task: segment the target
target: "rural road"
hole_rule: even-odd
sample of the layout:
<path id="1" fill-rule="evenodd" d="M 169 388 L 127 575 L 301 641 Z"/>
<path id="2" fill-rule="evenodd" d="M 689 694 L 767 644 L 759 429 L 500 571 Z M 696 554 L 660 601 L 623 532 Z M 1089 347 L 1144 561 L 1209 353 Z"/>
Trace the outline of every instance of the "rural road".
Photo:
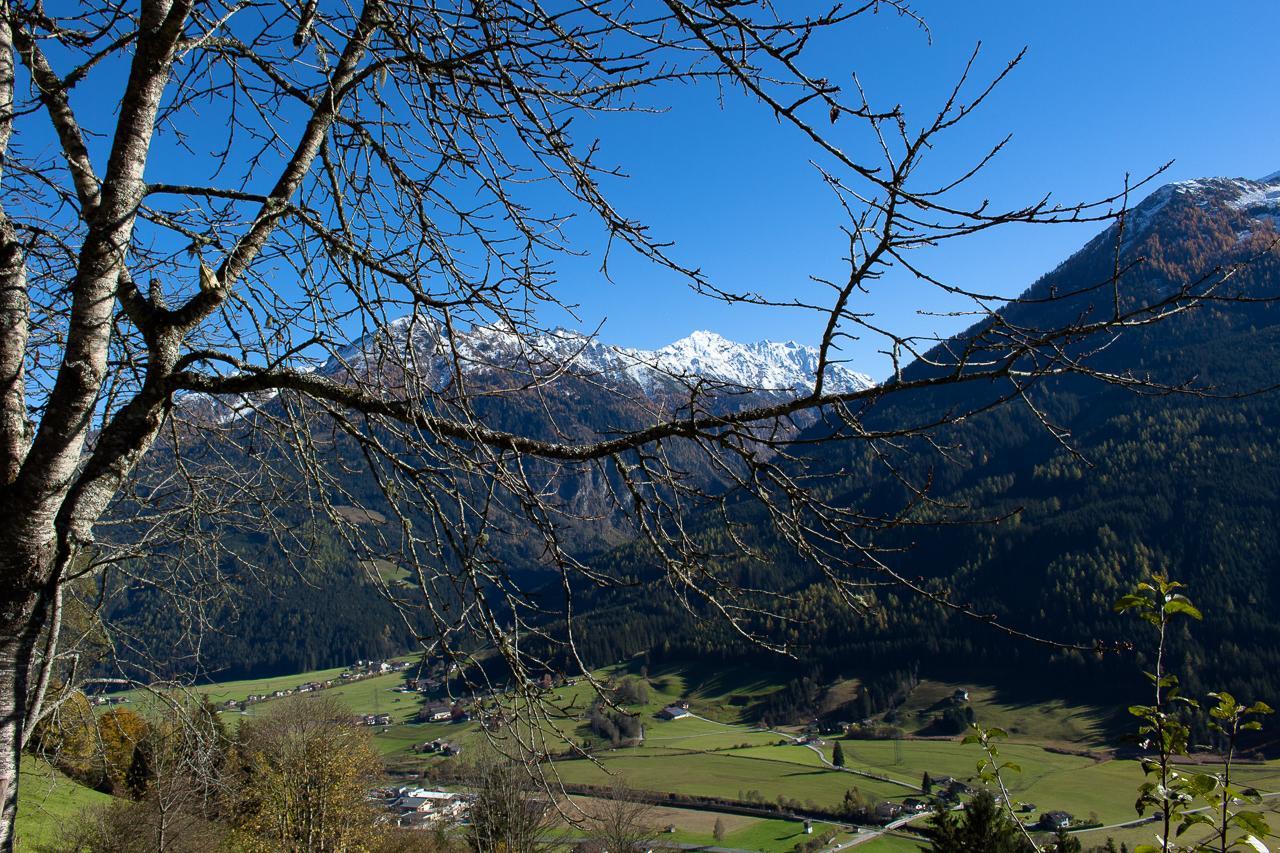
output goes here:
<path id="1" fill-rule="evenodd" d="M 811 744 L 801 744 L 816 753 L 822 764 L 828 768 L 860 776 L 878 781 L 886 782 L 904 787 L 913 792 L 919 792 L 920 788 L 915 784 L 868 772 L 848 767 L 838 767 L 831 763 L 819 747 Z M 707 718 L 694 713 L 690 712 L 692 718 L 737 731 L 745 731 L 744 727 L 740 725 L 725 723 Z M 801 739 L 797 736 L 768 728 L 767 732 L 800 744 Z"/>
<path id="2" fill-rule="evenodd" d="M 911 814 L 895 820 L 884 826 L 876 828 L 864 827 L 859 827 L 859 832 L 855 837 L 831 849 L 832 853 L 844 850 L 868 842 L 902 826 L 916 818 L 917 814 Z"/>

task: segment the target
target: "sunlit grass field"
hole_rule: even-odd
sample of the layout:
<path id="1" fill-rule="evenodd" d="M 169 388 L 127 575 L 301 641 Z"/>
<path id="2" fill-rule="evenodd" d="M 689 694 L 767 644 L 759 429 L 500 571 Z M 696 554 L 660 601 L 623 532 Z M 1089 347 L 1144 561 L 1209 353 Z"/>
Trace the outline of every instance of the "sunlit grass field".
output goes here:
<path id="1" fill-rule="evenodd" d="M 40 845 L 52 845 L 57 839 L 61 826 L 84 809 L 108 803 L 113 798 L 72 781 L 35 756 L 28 755 L 23 757 L 19 790 L 19 812 L 16 826 L 17 850 L 30 852 Z"/>
<path id="2" fill-rule="evenodd" d="M 600 744 L 582 720 L 595 695 L 586 680 L 552 691 L 552 719 L 563 734 L 577 742 L 596 741 L 596 762 L 562 759 L 546 769 L 566 784 L 609 786 L 620 780 L 639 790 L 755 801 L 785 799 L 832 809 L 854 788 L 866 797 L 897 800 L 917 794 L 923 773 L 974 780 L 981 752 L 957 739 L 840 740 L 846 767 L 890 779 L 885 781 L 831 768 L 834 741 L 828 739 L 816 750 L 793 742 L 794 732 L 763 731 L 744 723 L 744 708 L 777 687 L 765 673 L 694 669 L 660 670 L 647 677 L 648 701 L 628 708 L 643 719 L 645 739 L 640 746 L 613 749 Z M 1046 703 L 1010 702 L 993 688 L 964 684 L 979 723 L 1004 727 L 1011 736 L 1001 747 L 1001 758 L 1021 767 L 1004 775 L 1013 798 L 1035 804 L 1037 812 L 1058 809 L 1111 826 L 1136 820 L 1132 804 L 1142 777 L 1136 761 L 1099 759 L 1100 753 L 1069 754 L 1043 746 L 1092 749 L 1099 744 L 1105 715 L 1101 711 L 1054 700 Z M 374 742 L 390 768 L 418 772 L 443 762 L 466 761 L 485 749 L 488 735 L 475 723 L 416 723 L 421 697 L 400 692 L 403 674 L 391 673 L 336 685 L 322 693 L 343 703 L 355 714 L 390 713 L 393 725 L 371 729 Z M 23 819 L 28 836 L 45 838 L 57 818 L 105 797 L 55 777 L 44 810 L 27 809 Z M 802 827 L 796 822 L 752 819 L 729 830 L 722 845 L 751 850 L 790 850 L 800 838 Z M 228 682 L 194 688 L 215 703 L 337 677 L 340 668 L 289 676 Z M 900 712 L 904 724 L 921 723 L 960 685 L 925 681 L 916 689 Z M 1280 761 L 1260 766 L 1240 765 L 1237 778 L 1264 791 L 1280 791 Z M 712 813 L 686 810 L 700 819 L 675 823 L 678 830 L 665 838 L 687 844 L 712 844 L 711 829 L 696 824 Z M 413 746 L 439 738 L 463 747 L 462 759 L 416 754 Z M 887 836 L 860 846 L 866 853 L 887 853 L 918 848 L 911 838 Z M 1127 841 L 1149 840 L 1151 828 L 1118 828 L 1084 835 L 1086 842 L 1102 844 L 1108 834 Z M 657 719 L 657 711 L 683 698 L 697 716 L 671 721 Z M 269 711 L 276 698 L 247 710 L 222 714 L 229 726 Z M 598 672 L 599 679 L 638 677 L 635 668 L 617 667 Z M 544 744 L 553 753 L 564 747 L 553 735 Z M 145 710 L 145 694 L 135 694 L 135 708 Z M 24 808 L 31 795 L 24 777 Z"/>

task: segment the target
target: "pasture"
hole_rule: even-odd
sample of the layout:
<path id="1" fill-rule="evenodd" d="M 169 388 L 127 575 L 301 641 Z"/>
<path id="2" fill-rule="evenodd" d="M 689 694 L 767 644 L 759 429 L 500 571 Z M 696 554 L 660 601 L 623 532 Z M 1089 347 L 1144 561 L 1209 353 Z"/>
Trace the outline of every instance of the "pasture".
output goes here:
<path id="1" fill-rule="evenodd" d="M 32 851 L 43 845 L 52 845 L 56 840 L 61 826 L 84 809 L 107 804 L 113 800 L 110 796 L 78 784 L 56 770 L 43 760 L 27 754 L 23 758 L 19 786 L 19 812 L 16 826 L 17 850 Z"/>

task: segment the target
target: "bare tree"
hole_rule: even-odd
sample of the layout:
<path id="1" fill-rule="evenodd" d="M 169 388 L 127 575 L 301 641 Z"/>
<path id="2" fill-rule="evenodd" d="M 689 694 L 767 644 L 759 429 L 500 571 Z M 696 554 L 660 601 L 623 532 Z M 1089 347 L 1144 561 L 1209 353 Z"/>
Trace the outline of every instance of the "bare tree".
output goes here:
<path id="1" fill-rule="evenodd" d="M 536 853 L 553 848 L 557 844 L 551 835 L 558 811 L 545 795 L 540 782 L 540 775 L 532 765 L 511 760 L 499 753 L 491 752 L 480 759 L 473 767 L 467 781 L 476 793 L 469 812 L 467 838 L 470 848 L 478 853 L 496 853 L 501 850 L 516 853 Z"/>
<path id="2" fill-rule="evenodd" d="M 867 573 L 909 585 L 867 545 L 867 532 L 895 522 L 824 504 L 805 476 L 786 467 L 790 419 L 818 409 L 841 422 L 840 438 L 878 445 L 972 413 L 961 409 L 873 429 L 862 415 L 891 396 L 949 384 L 1003 383 L 992 404 L 1019 399 L 1040 378 L 1076 373 L 1137 387 L 1142 377 L 1097 371 L 1089 357 L 1122 330 L 1156 321 L 1219 295 L 1223 274 L 1145 299 L 1121 292 L 1122 267 L 1088 290 L 1107 305 L 1046 327 L 996 312 L 1002 298 L 928 275 L 912 252 L 1006 224 L 1103 221 L 1123 207 L 1126 196 L 1070 206 L 1039 199 L 1005 210 L 965 201 L 968 185 L 1005 143 L 954 176 L 927 176 L 918 166 L 1017 63 L 976 84 L 968 71 L 922 124 L 809 66 L 806 47 L 820 31 L 840 27 L 856 39 L 860 17 L 884 9 L 916 21 L 894 0 L 831 8 L 706 0 L 516 3 L 505 0 L 344 0 L 280 3 L 239 0 L 104 0 L 96 4 L 0 1 L 0 573 L 0 849 L 11 849 L 21 747 L 79 663 L 60 628 L 65 595 L 80 582 L 99 603 L 112 577 L 183 593 L 197 605 L 218 577 L 216 522 L 267 530 L 304 555 L 306 544 L 280 508 L 333 526 L 363 558 L 394 557 L 411 571 L 430 630 L 424 642 L 458 650 L 460 636 L 478 634 L 522 672 L 519 640 L 554 616 L 525 596 L 494 551 L 495 537 L 518 520 L 527 546 L 562 585 L 571 650 L 574 588 L 619 580 L 579 557 L 563 533 L 574 511 L 556 499 L 557 480 L 597 474 L 675 591 L 746 631 L 763 603 L 708 569 L 709 552 L 682 523 L 693 512 L 723 512 L 733 540 L 728 500 L 755 499 L 779 534 L 822 568 L 838 592 L 852 601 Z M 670 376 L 683 399 L 651 411 L 643 423 L 605 436 L 488 427 L 477 413 L 484 400 L 541 391 L 575 369 L 571 347 L 550 352 L 531 345 L 558 296 L 554 260 L 567 246 L 562 212 L 591 214 L 609 240 L 682 275 L 705 298 L 814 312 L 822 331 L 815 387 L 780 401 L 727 407 L 696 377 Z M 703 83 L 760 105 L 813 144 L 848 215 L 848 278 L 823 283 L 824 298 L 771 300 L 717 286 L 609 200 L 605 188 L 618 173 L 574 120 L 594 113 L 661 106 L 664 86 Z M 969 304 L 982 330 L 954 346 L 895 333 L 858 308 L 858 299 L 892 265 Z M 872 389 L 833 392 L 824 378 L 848 335 L 878 336 L 899 370 Z M 455 344 L 462 329 L 497 327 L 521 348 L 520 368 L 472 381 L 485 357 Z M 359 464 L 377 481 L 392 533 L 362 534 L 340 508 L 374 503 L 346 491 L 346 466 Z M 709 490 L 684 475 L 674 448 L 709 461 L 725 486 Z M 354 352 L 345 343 L 368 332 L 379 342 Z M 420 370 L 426 352 L 444 363 L 444 372 Z M 398 337 L 375 334 L 405 316 Z M 608 390 L 607 377 L 579 376 Z M 929 369 L 903 372 L 914 357 Z"/>
<path id="3" fill-rule="evenodd" d="M 582 806 L 587 815 L 586 826 L 592 839 L 600 842 L 602 849 L 622 853 L 633 853 L 650 849 L 658 832 L 656 825 L 655 808 L 640 795 L 619 780 L 603 797 L 593 799 Z"/>

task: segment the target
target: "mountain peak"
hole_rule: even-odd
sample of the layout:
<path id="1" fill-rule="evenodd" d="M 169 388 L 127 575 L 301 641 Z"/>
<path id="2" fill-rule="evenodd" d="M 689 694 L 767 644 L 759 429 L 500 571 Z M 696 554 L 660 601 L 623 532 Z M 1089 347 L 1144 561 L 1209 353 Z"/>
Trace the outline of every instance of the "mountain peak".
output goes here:
<path id="1" fill-rule="evenodd" d="M 1161 186 L 1132 208 L 1126 218 L 1124 248 L 1131 247 L 1149 233 L 1169 204 L 1192 204 L 1205 209 L 1220 209 L 1231 211 L 1257 221 L 1280 225 L 1280 171 L 1259 179 L 1249 179 L 1241 177 L 1206 177 L 1176 181 Z M 1101 241 L 1112 241 L 1117 226 L 1114 224 L 1085 246 L 1085 251 L 1095 246 Z"/>
<path id="2" fill-rule="evenodd" d="M 458 333 L 452 342 L 441 324 L 418 314 L 389 322 L 381 332 L 366 336 L 343 350 L 339 360 L 358 369 L 382 363 L 386 355 L 418 370 L 433 370 L 443 378 L 450 374 L 446 354 L 453 348 L 469 371 L 556 372 L 562 371 L 606 382 L 636 383 L 649 395 L 673 384 L 701 378 L 730 388 L 771 393 L 802 393 L 813 389 L 819 351 L 793 341 L 741 343 L 727 339 L 715 331 L 701 329 L 654 351 L 614 346 L 572 329 L 559 328 L 538 334 L 521 334 L 503 324 L 477 325 Z M 871 387 L 873 379 L 836 363 L 826 366 L 826 389 L 837 393 Z M 412 351 L 414 359 L 404 359 Z"/>

